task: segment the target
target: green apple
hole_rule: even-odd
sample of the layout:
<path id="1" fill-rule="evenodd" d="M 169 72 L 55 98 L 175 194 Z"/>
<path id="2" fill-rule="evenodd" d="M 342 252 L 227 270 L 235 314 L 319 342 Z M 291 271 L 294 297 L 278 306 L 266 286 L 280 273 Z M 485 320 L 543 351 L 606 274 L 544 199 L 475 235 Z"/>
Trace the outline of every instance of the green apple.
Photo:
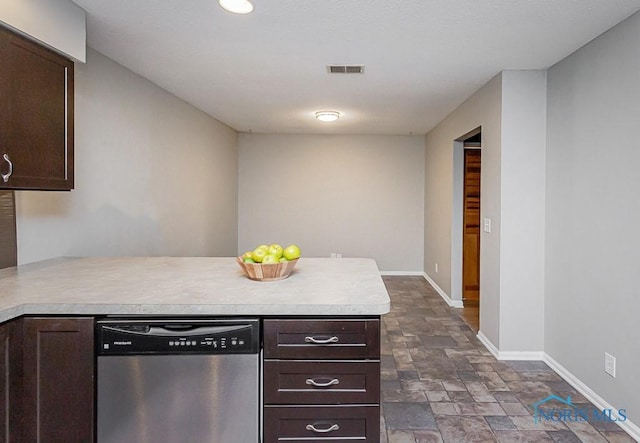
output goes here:
<path id="1" fill-rule="evenodd" d="M 284 251 L 281 245 L 277 244 L 271 244 L 268 249 L 269 254 L 275 256 L 279 259 L 283 255 L 283 251 Z"/>
<path id="2" fill-rule="evenodd" d="M 256 249 L 264 249 L 268 251 L 269 247 L 269 246 L 265 244 L 258 245 Z"/>
<path id="3" fill-rule="evenodd" d="M 284 249 L 283 256 L 288 260 L 294 260 L 300 257 L 301 253 L 300 249 L 297 245 L 293 244 L 288 246 Z"/>
<path id="4" fill-rule="evenodd" d="M 252 259 L 253 258 L 252 256 L 252 252 L 250 251 L 245 252 L 241 257 L 244 260 L 246 258 Z"/>
<path id="5" fill-rule="evenodd" d="M 269 254 L 265 256 L 262 261 L 262 264 L 277 264 L 278 262 L 278 257 L 274 256 L 276 255 Z"/>
<path id="6" fill-rule="evenodd" d="M 252 259 L 254 258 L 248 257 L 244 257 L 242 261 L 245 263 L 254 263 L 256 262 Z"/>
<path id="7" fill-rule="evenodd" d="M 290 261 L 285 257 L 280 257 L 279 262 L 284 263 Z"/>
<path id="8" fill-rule="evenodd" d="M 253 250 L 252 253 L 252 258 L 254 262 L 261 263 L 263 260 L 268 254 L 266 249 L 259 247 Z"/>

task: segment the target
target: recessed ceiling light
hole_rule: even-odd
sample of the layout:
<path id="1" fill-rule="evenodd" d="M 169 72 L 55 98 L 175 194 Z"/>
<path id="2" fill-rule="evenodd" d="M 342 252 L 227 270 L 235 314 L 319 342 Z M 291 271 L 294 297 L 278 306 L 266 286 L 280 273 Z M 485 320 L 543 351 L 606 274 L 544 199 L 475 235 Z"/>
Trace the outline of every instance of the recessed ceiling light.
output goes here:
<path id="1" fill-rule="evenodd" d="M 333 111 L 328 110 L 324 111 L 319 111 L 315 113 L 316 118 L 321 121 L 326 122 L 331 122 L 335 121 L 340 117 L 340 113 L 336 111 Z"/>
<path id="2" fill-rule="evenodd" d="M 247 0 L 218 0 L 221 7 L 230 12 L 240 14 L 245 14 L 249 13 L 253 11 L 253 6 L 251 2 Z"/>

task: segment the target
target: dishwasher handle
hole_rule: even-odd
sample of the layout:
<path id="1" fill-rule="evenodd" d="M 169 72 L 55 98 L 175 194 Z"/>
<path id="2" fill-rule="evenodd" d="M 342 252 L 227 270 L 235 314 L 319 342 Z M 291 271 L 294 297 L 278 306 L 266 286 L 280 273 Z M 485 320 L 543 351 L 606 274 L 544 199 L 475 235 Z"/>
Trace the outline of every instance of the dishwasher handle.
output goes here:
<path id="1" fill-rule="evenodd" d="M 210 334 L 215 334 L 244 331 L 253 327 L 250 325 L 236 325 L 214 326 L 199 326 L 182 324 L 180 325 L 150 325 L 145 328 L 138 327 L 134 329 L 130 329 L 125 326 L 102 325 L 103 329 L 117 332 L 122 334 L 144 336 L 150 337 L 154 336 L 158 337 L 177 336 L 183 337 L 200 336 Z"/>

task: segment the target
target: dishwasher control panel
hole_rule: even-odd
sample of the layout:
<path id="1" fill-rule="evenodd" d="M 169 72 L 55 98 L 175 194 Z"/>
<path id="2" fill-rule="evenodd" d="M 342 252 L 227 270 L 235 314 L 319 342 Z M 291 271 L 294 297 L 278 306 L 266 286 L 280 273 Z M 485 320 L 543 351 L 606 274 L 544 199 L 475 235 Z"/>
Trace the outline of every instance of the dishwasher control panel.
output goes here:
<path id="1" fill-rule="evenodd" d="M 150 320 L 134 319 L 103 319 L 96 323 L 97 355 L 164 354 L 245 354 L 258 353 L 260 346 L 259 332 L 260 324 L 258 319 L 172 319 L 168 320 L 156 319 Z"/>

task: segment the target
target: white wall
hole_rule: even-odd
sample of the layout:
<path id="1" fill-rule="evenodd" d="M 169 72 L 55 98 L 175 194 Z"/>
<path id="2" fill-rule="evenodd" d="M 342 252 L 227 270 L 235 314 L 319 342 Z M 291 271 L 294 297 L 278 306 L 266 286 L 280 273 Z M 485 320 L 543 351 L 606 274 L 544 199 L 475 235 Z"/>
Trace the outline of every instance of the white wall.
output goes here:
<path id="1" fill-rule="evenodd" d="M 239 201 L 239 221 L 238 247 L 241 252 L 264 242 L 295 243 L 301 247 L 304 256 L 329 257 L 332 252 L 342 253 L 344 257 L 370 257 L 376 260 L 381 271 L 422 272 L 424 200 L 424 138 L 416 136 L 369 136 L 240 134 Z"/>
<path id="2" fill-rule="evenodd" d="M 542 352 L 544 347 L 543 333 L 544 329 L 544 251 L 546 104 L 546 71 L 505 71 L 502 75 L 502 132 L 500 198 L 500 352 Z"/>
<path id="3" fill-rule="evenodd" d="M 24 263 L 59 256 L 109 255 L 174 255 L 179 256 L 234 255 L 237 247 L 237 133 L 231 129 L 100 54 L 90 49 L 86 65 L 76 65 L 75 101 L 75 190 L 68 192 L 17 192 L 18 261 Z"/>
<path id="4" fill-rule="evenodd" d="M 494 231 L 489 234 L 483 232 L 481 238 L 481 274 L 480 278 L 481 304 L 480 330 L 498 347 L 499 340 L 500 235 L 500 171 L 501 137 L 502 73 L 478 91 L 431 131 L 426 135 L 425 182 L 424 270 L 445 293 L 452 295 L 452 261 L 460 259 L 461 255 L 452 254 L 453 244 L 459 245 L 452 236 L 454 189 L 454 141 L 475 128 L 482 126 L 481 217 L 492 217 Z M 434 270 L 437 262 L 440 271 L 436 274 Z"/>
<path id="5" fill-rule="evenodd" d="M 70 0 L 0 0 L 0 23 L 62 53 L 79 62 L 86 62 L 86 12 Z"/>
<path id="6" fill-rule="evenodd" d="M 545 350 L 549 355 L 616 408 L 626 408 L 631 421 L 640 424 L 640 377 L 639 327 L 640 297 L 637 280 L 640 251 L 638 224 L 640 209 L 638 202 L 640 151 L 637 140 L 640 111 L 640 59 L 638 53 L 640 38 L 640 15 L 636 14 L 551 68 L 548 73 L 548 126 L 546 168 L 546 213 Z M 613 378 L 604 373 L 604 351 L 617 357 L 617 378 Z"/>
<path id="7" fill-rule="evenodd" d="M 482 88 L 426 135 L 425 228 L 425 271 L 440 288 L 455 301 L 461 296 L 461 223 L 460 192 L 462 176 L 461 146 L 455 140 L 477 127 L 482 127 L 481 200 L 481 218 L 491 218 L 491 233 L 481 232 L 480 277 L 480 332 L 502 352 L 539 352 L 543 351 L 544 213 L 544 168 L 546 109 L 546 73 L 542 71 L 504 71 Z M 436 262 L 440 272 L 434 273 Z"/>

